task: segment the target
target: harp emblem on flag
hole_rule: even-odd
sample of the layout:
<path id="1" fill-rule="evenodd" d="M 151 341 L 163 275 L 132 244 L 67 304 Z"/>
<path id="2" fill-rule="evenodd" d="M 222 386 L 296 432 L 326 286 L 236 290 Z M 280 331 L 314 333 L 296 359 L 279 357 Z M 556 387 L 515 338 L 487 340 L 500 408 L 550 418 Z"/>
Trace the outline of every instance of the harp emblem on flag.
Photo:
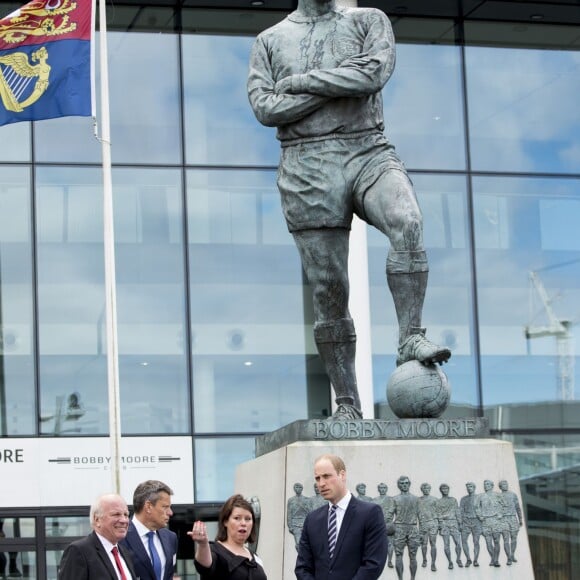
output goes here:
<path id="1" fill-rule="evenodd" d="M 38 100 L 46 90 L 48 86 L 51 67 L 47 62 L 49 51 L 43 46 L 31 54 L 30 62 L 27 54 L 22 51 L 0 56 L 0 97 L 5 108 L 10 111 L 20 112 Z"/>

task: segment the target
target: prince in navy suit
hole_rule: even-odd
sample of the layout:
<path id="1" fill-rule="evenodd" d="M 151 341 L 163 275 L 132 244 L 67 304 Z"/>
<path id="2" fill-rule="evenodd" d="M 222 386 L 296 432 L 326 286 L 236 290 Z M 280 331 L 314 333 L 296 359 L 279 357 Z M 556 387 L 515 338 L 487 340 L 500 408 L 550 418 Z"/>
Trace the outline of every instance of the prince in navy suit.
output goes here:
<path id="1" fill-rule="evenodd" d="M 165 483 L 155 480 L 147 480 L 137 486 L 134 492 L 133 501 L 134 515 L 130 523 L 126 538 L 120 543 L 129 551 L 138 576 L 140 580 L 171 580 L 174 576 L 177 548 L 177 535 L 166 527 L 170 517 L 173 513 L 171 509 L 171 496 L 174 492 Z M 156 553 L 152 554 L 151 542 Z"/>
<path id="2" fill-rule="evenodd" d="M 354 497 L 347 488 L 345 464 L 341 458 L 335 455 L 323 455 L 316 460 L 314 467 L 315 480 L 322 495 L 329 503 L 309 513 L 305 521 L 299 545 L 295 571 L 297 580 L 378 580 L 386 563 L 388 547 L 387 532 L 382 511 L 378 504 L 362 501 Z M 329 551 L 329 512 L 332 505 L 337 505 L 336 516 L 338 533 L 332 557 Z"/>

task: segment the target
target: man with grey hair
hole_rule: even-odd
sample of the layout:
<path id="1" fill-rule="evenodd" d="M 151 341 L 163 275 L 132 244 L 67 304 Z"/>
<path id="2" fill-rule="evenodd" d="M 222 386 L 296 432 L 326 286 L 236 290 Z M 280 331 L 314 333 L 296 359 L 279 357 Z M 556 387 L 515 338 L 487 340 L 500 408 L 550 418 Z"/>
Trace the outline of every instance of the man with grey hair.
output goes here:
<path id="1" fill-rule="evenodd" d="M 298 0 L 297 9 L 279 23 L 257 36 L 251 55 L 248 82 L 248 96 L 257 119 L 266 126 L 275 126 L 282 148 L 278 182 L 285 217 L 300 254 L 304 271 L 313 289 L 315 342 L 336 395 L 337 409 L 332 418 L 348 420 L 362 417 L 355 373 L 355 329 L 349 310 L 348 252 L 351 223 L 354 213 L 389 237 L 390 247 L 386 263 L 387 283 L 393 298 L 399 328 L 398 365 L 415 359 L 423 363 L 444 363 L 451 355 L 449 349 L 435 344 L 426 338 L 421 319 L 427 284 L 428 266 L 423 239 L 423 219 L 411 181 L 393 146 L 385 137 L 381 90 L 393 73 L 395 62 L 395 42 L 390 22 L 384 12 L 373 8 L 339 8 L 334 0 Z"/>
<path id="2" fill-rule="evenodd" d="M 64 551 L 58 570 L 58 580 L 125 580 L 137 580 L 139 577 L 135 570 L 129 551 L 121 544 L 126 535 L 129 523 L 129 514 L 126 502 L 122 497 L 116 494 L 105 494 L 97 498 L 90 511 L 90 521 L 93 531 L 85 538 L 72 542 Z"/>
<path id="3" fill-rule="evenodd" d="M 177 550 L 177 535 L 167 528 L 169 519 L 173 514 L 171 507 L 171 498 L 173 491 L 167 484 L 157 480 L 148 480 L 139 484 L 134 491 L 133 500 L 134 515 L 131 521 L 127 535 L 123 543 L 130 551 L 138 575 L 141 580 L 171 580 L 174 574 Z"/>

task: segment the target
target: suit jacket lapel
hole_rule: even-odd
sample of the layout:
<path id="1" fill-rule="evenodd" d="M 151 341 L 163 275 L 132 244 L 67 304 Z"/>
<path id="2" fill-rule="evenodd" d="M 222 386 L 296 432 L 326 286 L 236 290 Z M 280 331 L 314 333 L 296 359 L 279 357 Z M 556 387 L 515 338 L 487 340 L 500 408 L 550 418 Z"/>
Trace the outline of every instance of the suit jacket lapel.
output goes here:
<path id="1" fill-rule="evenodd" d="M 130 522 L 128 532 L 125 541 L 135 555 L 136 560 L 146 567 L 149 574 L 152 579 L 156 577 L 150 557 L 144 546 L 143 542 L 133 522 Z"/>
<path id="2" fill-rule="evenodd" d="M 128 567 L 133 578 L 137 578 L 136 572 L 134 568 L 130 553 L 128 549 L 124 546 L 120 544 L 118 546 L 122 556 L 126 563 Z"/>
<path id="3" fill-rule="evenodd" d="M 109 557 L 103 545 L 97 536 L 96 532 L 92 532 L 91 536 L 91 540 L 95 547 L 98 556 L 101 561 L 109 573 L 111 580 L 118 580 L 117 574 Z"/>
<path id="4" fill-rule="evenodd" d="M 316 528 L 324 532 L 321 534 L 323 542 L 323 547 L 327 556 L 329 552 L 328 537 L 328 515 L 329 509 L 327 503 L 323 508 L 320 509 L 320 518 Z"/>
<path id="5" fill-rule="evenodd" d="M 173 571 L 173 560 L 172 547 L 170 544 L 170 534 L 165 533 L 165 529 L 158 530 L 158 534 L 162 547 L 163 551 L 165 555 L 165 569 L 164 576 L 168 576 L 167 571 L 169 570 Z M 172 574 L 168 575 L 171 579 Z"/>

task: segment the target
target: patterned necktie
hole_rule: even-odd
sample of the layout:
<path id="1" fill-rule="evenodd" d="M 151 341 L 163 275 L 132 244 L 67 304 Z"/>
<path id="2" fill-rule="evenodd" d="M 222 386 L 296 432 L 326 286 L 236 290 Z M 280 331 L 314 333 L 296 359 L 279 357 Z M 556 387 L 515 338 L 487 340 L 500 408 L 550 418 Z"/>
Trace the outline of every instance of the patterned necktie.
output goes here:
<path id="1" fill-rule="evenodd" d="M 147 533 L 148 539 L 148 545 L 151 559 L 156 579 L 161 580 L 161 563 L 159 555 L 155 547 L 154 541 L 155 531 L 151 531 Z"/>
<path id="2" fill-rule="evenodd" d="M 329 555 L 332 560 L 336 544 L 337 536 L 337 526 L 336 515 L 337 505 L 332 505 L 330 508 L 328 518 L 328 533 L 329 551 Z"/>
<path id="3" fill-rule="evenodd" d="M 127 578 L 124 571 L 117 546 L 114 546 L 111 551 L 113 555 L 120 575 L 120 579 L 123 580 L 127 580 Z"/>

